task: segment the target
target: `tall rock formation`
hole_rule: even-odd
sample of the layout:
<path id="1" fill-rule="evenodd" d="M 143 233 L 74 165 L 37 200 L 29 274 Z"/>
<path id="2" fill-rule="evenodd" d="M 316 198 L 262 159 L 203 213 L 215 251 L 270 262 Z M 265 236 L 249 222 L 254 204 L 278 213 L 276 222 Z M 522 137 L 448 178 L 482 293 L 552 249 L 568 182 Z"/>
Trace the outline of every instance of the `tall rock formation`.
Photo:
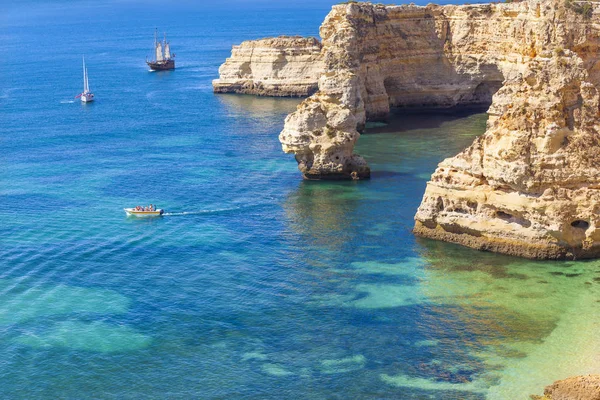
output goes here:
<path id="1" fill-rule="evenodd" d="M 513 48 L 530 48 L 530 55 L 517 64 L 520 72 L 513 76 L 506 74 L 504 85 L 493 97 L 486 133 L 460 154 L 441 163 L 429 182 L 421 205 L 416 215 L 415 233 L 422 236 L 458 243 L 474 248 L 539 259 L 564 259 L 600 257 L 600 171 L 599 100 L 598 85 L 600 81 L 598 46 L 600 31 L 595 17 L 557 2 L 543 3 L 538 7 L 534 1 L 522 4 L 527 9 L 523 19 L 514 21 L 529 32 L 529 42 L 516 43 Z"/>
<path id="2" fill-rule="evenodd" d="M 492 47 L 495 42 L 509 40 L 505 37 L 499 38 L 497 29 L 503 29 L 504 15 L 498 12 L 496 18 L 490 19 L 496 6 L 487 5 L 469 6 L 387 6 L 359 3 L 334 6 L 321 27 L 325 72 L 319 80 L 319 91 L 300 105 L 297 111 L 287 118 L 280 139 L 285 152 L 294 153 L 305 178 L 367 178 L 370 174 L 369 167 L 362 157 L 353 153 L 354 145 L 367 120 L 381 120 L 387 117 L 391 107 L 450 106 L 481 103 L 489 104 L 492 94 L 500 87 L 504 77 L 498 66 L 497 55 Z M 491 46 L 482 54 L 480 45 L 487 43 Z M 496 26 L 484 26 L 487 20 L 496 22 Z"/>
<path id="3" fill-rule="evenodd" d="M 325 71 L 319 81 L 319 91 L 305 101 L 287 119 L 280 138 L 284 151 L 294 153 L 304 176 L 308 178 L 361 178 L 369 176 L 369 167 L 361 157 L 353 153 L 353 147 L 366 121 L 386 118 L 391 107 L 450 106 L 469 104 L 491 104 L 487 132 L 460 155 L 442 162 L 429 183 L 416 217 L 415 233 L 422 236 L 454 242 L 476 248 L 535 258 L 580 258 L 600 256 L 600 152 L 598 130 L 600 67 L 598 50 L 600 46 L 600 22 L 592 3 L 557 0 L 529 0 L 516 3 L 455 6 L 384 6 L 360 3 L 334 6 L 321 28 Z"/>
<path id="4" fill-rule="evenodd" d="M 292 96 L 305 97 L 317 92 L 317 82 L 324 69 L 321 54 L 321 44 L 316 38 L 290 37 L 281 37 L 247 41 L 232 47 L 232 54 L 219 69 L 220 78 L 213 81 L 213 88 L 215 93 L 241 93 L 268 96 Z"/>
<path id="5" fill-rule="evenodd" d="M 556 55 L 547 59 L 535 59 L 529 62 L 527 70 L 520 76 L 507 82 L 494 97 L 494 102 L 490 108 L 487 132 L 462 153 L 441 163 L 429 182 L 421 205 L 416 215 L 415 233 L 427 237 L 449 241 L 481 249 L 534 258 L 553 259 L 597 257 L 600 253 L 600 149 L 598 130 L 599 94 L 584 66 L 583 60 L 571 51 L 564 50 L 564 55 Z"/>

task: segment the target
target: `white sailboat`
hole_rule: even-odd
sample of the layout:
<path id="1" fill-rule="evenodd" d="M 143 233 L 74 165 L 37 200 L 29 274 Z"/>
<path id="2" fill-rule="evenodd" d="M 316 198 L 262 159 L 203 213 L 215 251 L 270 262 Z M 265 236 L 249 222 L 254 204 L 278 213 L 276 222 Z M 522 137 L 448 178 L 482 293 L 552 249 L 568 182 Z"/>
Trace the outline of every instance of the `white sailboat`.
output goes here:
<path id="1" fill-rule="evenodd" d="M 92 102 L 94 99 L 94 94 L 90 91 L 89 87 L 88 74 L 87 69 L 85 65 L 85 60 L 83 57 L 83 73 L 84 87 L 84 91 L 75 98 L 80 97 L 81 101 L 84 103 Z"/>

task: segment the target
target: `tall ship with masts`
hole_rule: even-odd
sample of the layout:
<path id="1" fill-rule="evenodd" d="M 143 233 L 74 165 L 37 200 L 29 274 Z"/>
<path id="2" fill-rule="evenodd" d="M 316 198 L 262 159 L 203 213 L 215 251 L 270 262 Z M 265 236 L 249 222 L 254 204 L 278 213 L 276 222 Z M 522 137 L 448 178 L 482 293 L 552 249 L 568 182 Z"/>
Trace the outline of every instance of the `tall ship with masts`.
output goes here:
<path id="1" fill-rule="evenodd" d="M 175 54 L 171 54 L 170 45 L 166 38 L 166 32 L 162 42 L 158 40 L 157 31 L 155 31 L 154 50 L 155 60 L 150 61 L 146 59 L 147 64 L 151 70 L 170 70 L 175 68 Z"/>
<path id="2" fill-rule="evenodd" d="M 80 98 L 82 102 L 86 103 L 91 102 L 94 100 L 94 94 L 90 91 L 88 78 L 88 74 L 87 69 L 85 63 L 85 58 L 83 58 L 83 77 L 84 89 L 82 93 L 77 96 L 76 97 L 76 98 Z"/>

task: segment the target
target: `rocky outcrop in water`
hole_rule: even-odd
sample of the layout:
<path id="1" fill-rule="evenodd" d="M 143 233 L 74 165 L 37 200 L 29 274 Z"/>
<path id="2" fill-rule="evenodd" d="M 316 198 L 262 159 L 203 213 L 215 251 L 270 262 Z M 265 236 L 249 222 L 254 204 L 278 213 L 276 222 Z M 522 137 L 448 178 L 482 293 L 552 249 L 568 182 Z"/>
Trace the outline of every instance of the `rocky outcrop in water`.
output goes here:
<path id="1" fill-rule="evenodd" d="M 293 96 L 306 97 L 316 92 L 318 79 L 323 71 L 320 42 L 316 38 L 288 37 L 281 37 L 247 41 L 232 48 L 232 54 L 219 69 L 220 78 L 213 81 L 213 88 L 215 93 L 240 93 L 267 96 Z"/>
<path id="2" fill-rule="evenodd" d="M 600 25 L 591 3 L 566 3 L 561 0 L 529 0 L 516 3 L 453 6 L 385 6 L 360 3 L 334 6 L 321 27 L 325 71 L 319 81 L 319 92 L 304 101 L 287 119 L 280 138 L 284 151 L 294 154 L 305 179 L 369 177 L 369 165 L 352 150 L 367 120 L 384 120 L 392 107 L 450 106 L 491 103 L 487 132 L 462 153 L 442 162 L 429 183 L 416 217 L 415 234 L 458 243 L 475 248 L 534 258 L 582 258 L 600 256 L 600 173 L 598 122 L 600 71 L 599 55 Z"/>
<path id="3" fill-rule="evenodd" d="M 422 236 L 458 243 L 474 248 L 539 259 L 566 259 L 600 257 L 600 147 L 598 129 L 600 100 L 597 88 L 600 81 L 598 49 L 600 32 L 593 16 L 585 17 L 557 2 L 520 4 L 521 14 L 527 18 L 513 22 L 526 28 L 529 39 L 513 44 L 512 51 L 529 49 L 530 53 L 514 64 L 517 74 L 505 74 L 504 86 L 493 96 L 486 133 L 460 154 L 441 163 L 429 182 L 421 205 L 416 215 L 415 233 Z"/>
<path id="4" fill-rule="evenodd" d="M 494 42 L 499 40 L 497 32 L 503 29 L 504 14 L 498 13 L 495 26 L 479 27 L 494 14 L 494 6 L 386 6 L 361 3 L 334 6 L 321 27 L 325 72 L 319 80 L 319 92 L 303 102 L 294 113 L 287 118 L 280 139 L 284 151 L 295 154 L 301 171 L 306 178 L 367 178 L 370 174 L 368 164 L 352 150 L 367 120 L 377 121 L 387 118 L 391 107 L 449 106 L 490 103 L 492 94 L 501 86 L 504 76 L 495 61 L 498 55 L 492 47 Z M 483 45 L 489 43 L 490 49 L 474 49 L 474 41 Z M 511 65 L 513 54 L 501 60 Z"/>
<path id="5" fill-rule="evenodd" d="M 495 96 L 490 108 L 487 132 L 460 154 L 441 163 L 429 182 L 421 205 L 416 215 L 415 233 L 422 236 L 454 242 L 476 248 L 532 258 L 555 259 L 597 257 L 600 253 L 600 161 L 598 127 L 599 94 L 586 71 L 584 61 L 574 53 L 565 50 L 565 55 L 556 55 L 550 58 L 532 60 L 522 75 L 506 83 Z"/>
<path id="6" fill-rule="evenodd" d="M 535 400 L 600 400 L 600 375 L 589 375 L 585 376 L 578 376 L 555 382 L 544 389 L 544 396 L 530 396 Z"/>

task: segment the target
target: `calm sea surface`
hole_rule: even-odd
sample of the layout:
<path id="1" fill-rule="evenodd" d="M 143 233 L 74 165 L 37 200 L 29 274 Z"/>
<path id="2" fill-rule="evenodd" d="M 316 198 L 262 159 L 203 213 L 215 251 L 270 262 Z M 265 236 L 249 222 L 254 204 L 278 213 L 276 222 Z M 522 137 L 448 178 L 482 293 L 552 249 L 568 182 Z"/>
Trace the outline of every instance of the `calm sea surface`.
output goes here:
<path id="1" fill-rule="evenodd" d="M 295 108 L 299 100 L 212 94 L 211 81 L 233 45 L 247 39 L 284 34 L 316 35 L 330 4 L 315 1 L 269 7 L 269 2 L 231 3 L 71 2 L 25 2 L 0 6 L 0 39 L 3 64 L 0 83 L 0 398 L 19 399 L 58 398 L 173 399 L 525 399 L 556 379 L 580 373 L 597 372 L 600 262 L 531 262 L 414 238 L 410 231 L 426 182 L 439 161 L 460 151 L 485 130 L 486 114 L 478 112 L 396 115 L 388 126 L 371 126 L 356 147 L 372 166 L 373 180 L 357 182 L 302 182 L 293 157 L 282 153 L 277 138 L 285 116 Z M 143 60 L 151 54 L 154 27 L 168 31 L 178 68 L 166 73 L 150 73 Z M 167 217 L 145 221 L 126 218 L 121 208 L 150 202 L 167 209 Z M 98 100 L 85 106 L 72 98 L 82 90 L 81 55 L 86 54 L 90 84 Z"/>

